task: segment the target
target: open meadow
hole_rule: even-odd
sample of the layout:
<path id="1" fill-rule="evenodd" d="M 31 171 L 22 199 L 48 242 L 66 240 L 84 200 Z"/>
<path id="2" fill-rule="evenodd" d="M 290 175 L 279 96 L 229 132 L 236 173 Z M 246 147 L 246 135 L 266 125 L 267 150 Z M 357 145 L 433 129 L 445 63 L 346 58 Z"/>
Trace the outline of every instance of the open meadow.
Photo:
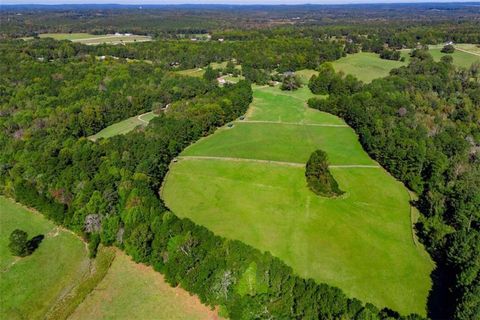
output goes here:
<path id="1" fill-rule="evenodd" d="M 164 280 L 162 275 L 147 266 L 135 263 L 119 249 L 101 247 L 95 260 L 88 259 L 88 252 L 85 245 L 78 237 L 67 231 L 58 227 L 38 213 L 31 211 L 7 198 L 0 197 L 0 319 L 86 319 L 218 319 L 216 312 L 201 304 L 197 297 L 191 296 L 183 289 L 170 287 Z M 13 257 L 8 250 L 9 235 L 16 227 L 28 232 L 30 238 L 40 235 L 45 237 L 38 248 L 32 255 L 22 258 Z"/>
<path id="2" fill-rule="evenodd" d="M 332 62 L 333 65 L 336 71 L 341 71 L 347 74 L 352 74 L 360 80 L 364 82 L 368 83 L 375 79 L 387 76 L 392 69 L 400 67 L 407 64 L 407 62 L 389 60 L 381 59 L 378 54 L 367 52 L 359 52 L 361 53 L 352 54 Z"/>
<path id="3" fill-rule="evenodd" d="M 143 114 L 136 116 L 131 117 L 122 121 L 115 123 L 105 128 L 94 135 L 93 135 L 88 138 L 94 141 L 100 138 L 108 138 L 117 135 L 122 134 L 126 134 L 134 129 L 139 126 L 146 126 L 151 120 L 157 116 L 154 112 L 148 112 Z"/>
<path id="4" fill-rule="evenodd" d="M 470 44 L 457 44 L 453 46 L 457 49 L 451 54 L 447 54 L 452 56 L 453 60 L 453 64 L 459 67 L 468 68 L 475 62 L 480 62 L 480 57 L 479 48 L 474 45 Z M 435 61 L 439 61 L 443 55 L 447 55 L 446 53 L 442 53 L 441 50 L 443 47 L 443 45 L 433 45 L 429 47 L 429 51 Z"/>
<path id="5" fill-rule="evenodd" d="M 135 35 L 115 34 L 97 35 L 86 33 L 46 33 L 42 34 L 38 34 L 40 38 L 52 38 L 58 40 L 69 40 L 73 42 L 77 42 L 89 45 L 106 44 L 119 44 L 135 42 L 140 42 L 151 41 L 151 37 L 147 36 Z"/>
<path id="6" fill-rule="evenodd" d="M 4 197 L 0 197 L 0 266 L 1 270 L 0 283 L 0 319 L 43 319 L 76 286 L 81 282 L 86 272 L 89 272 L 89 259 L 85 244 L 76 236 L 57 227 L 51 222 L 38 213 L 33 213 L 22 206 Z M 18 228 L 27 232 L 30 238 L 41 235 L 45 236 L 37 250 L 29 256 L 22 258 L 13 257 L 8 250 L 9 237 L 11 232 Z"/>
<path id="7" fill-rule="evenodd" d="M 269 251 L 287 263 L 300 275 L 341 288 L 346 294 L 382 307 L 386 306 L 404 313 L 416 312 L 425 315 L 426 303 L 431 284 L 429 275 L 434 266 L 424 249 L 414 242 L 410 213 L 409 193 L 406 188 L 380 167 L 363 151 L 353 130 L 337 117 L 308 108 L 304 102 L 311 94 L 304 89 L 292 93 L 269 87 L 254 87 L 254 100 L 245 119 L 233 122 L 233 127 L 224 127 L 186 149 L 172 166 L 161 193 L 168 207 L 179 216 L 189 218 L 222 236 L 240 240 L 262 250 Z M 317 196 L 306 187 L 304 164 L 311 152 L 319 148 L 328 153 L 332 172 L 345 194 L 337 198 L 325 198 Z"/>
<path id="8" fill-rule="evenodd" d="M 184 290 L 180 288 L 173 288 L 165 282 L 163 276 L 149 267 L 134 262 L 120 250 L 116 250 L 116 256 L 108 272 L 104 278 L 92 292 L 78 307 L 69 319 L 71 320 L 110 319 L 149 319 L 153 320 L 180 319 L 218 319 L 216 312 L 201 304 L 198 298 L 190 295 Z"/>

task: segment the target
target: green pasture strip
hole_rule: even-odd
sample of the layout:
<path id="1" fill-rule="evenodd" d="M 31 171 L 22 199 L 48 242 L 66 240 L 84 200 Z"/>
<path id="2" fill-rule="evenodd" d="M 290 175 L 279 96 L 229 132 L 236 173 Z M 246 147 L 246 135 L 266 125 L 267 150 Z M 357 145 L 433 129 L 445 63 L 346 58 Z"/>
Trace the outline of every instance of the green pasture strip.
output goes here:
<path id="1" fill-rule="evenodd" d="M 0 251 L 1 265 L 0 288 L 0 315 L 5 319 L 43 319 L 49 310 L 78 284 L 89 270 L 89 260 L 85 245 L 78 237 L 57 227 L 38 213 L 34 213 L 6 198 L 0 196 Z M 8 238 L 11 232 L 18 228 L 24 230 L 28 233 L 30 238 L 40 235 L 45 237 L 35 252 L 29 256 L 22 258 L 12 257 L 8 249 Z"/>

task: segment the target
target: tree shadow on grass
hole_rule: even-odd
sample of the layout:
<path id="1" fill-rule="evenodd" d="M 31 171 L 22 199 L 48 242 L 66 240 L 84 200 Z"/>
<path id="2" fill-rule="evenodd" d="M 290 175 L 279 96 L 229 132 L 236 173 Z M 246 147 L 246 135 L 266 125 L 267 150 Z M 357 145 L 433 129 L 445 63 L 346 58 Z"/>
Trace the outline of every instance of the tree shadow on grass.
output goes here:
<path id="1" fill-rule="evenodd" d="M 449 288 L 452 284 L 453 275 L 449 277 L 448 275 L 451 274 L 446 266 L 441 264 L 437 264 L 436 268 L 432 271 L 431 275 L 432 283 L 432 287 L 429 293 L 427 304 L 428 312 L 428 317 L 434 320 L 453 319 L 453 313 L 452 302 L 448 300 L 452 299 L 452 297 Z"/>
<path id="2" fill-rule="evenodd" d="M 28 250 L 30 254 L 34 252 L 39 246 L 45 237 L 43 234 L 39 234 L 41 235 L 38 235 L 29 240 L 27 243 Z"/>

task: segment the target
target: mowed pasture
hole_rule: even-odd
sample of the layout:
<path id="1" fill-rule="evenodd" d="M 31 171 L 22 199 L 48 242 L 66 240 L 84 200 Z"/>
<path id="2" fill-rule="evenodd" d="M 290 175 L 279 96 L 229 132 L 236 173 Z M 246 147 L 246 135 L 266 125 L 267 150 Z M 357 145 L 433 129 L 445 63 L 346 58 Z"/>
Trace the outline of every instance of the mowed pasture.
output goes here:
<path id="1" fill-rule="evenodd" d="M 135 116 L 129 118 L 111 125 L 105 128 L 94 135 L 93 135 L 88 138 L 94 141 L 100 138 L 108 138 L 116 135 L 125 134 L 131 131 L 139 126 L 146 126 L 151 120 L 157 116 L 154 112 L 148 112 L 143 114 Z"/>
<path id="2" fill-rule="evenodd" d="M 85 244 L 76 236 L 59 228 L 39 214 L 31 212 L 22 206 L 4 197 L 0 197 L 0 266 L 1 270 L 0 283 L 0 319 L 44 319 L 46 314 L 68 294 L 73 287 L 80 283 L 85 274 L 89 269 L 89 259 Z M 32 255 L 22 258 L 13 257 L 10 253 L 8 247 L 10 233 L 17 228 L 24 230 L 29 234 L 29 238 L 40 235 L 45 237 L 37 249 Z"/>
<path id="3" fill-rule="evenodd" d="M 308 109 L 304 100 L 310 93 L 303 91 L 288 93 L 269 87 L 255 87 L 254 100 L 245 120 L 235 121 L 232 127 L 221 128 L 214 134 L 201 140 L 184 151 L 178 161 L 173 164 L 162 190 L 162 196 L 171 210 L 181 217 L 187 217 L 222 236 L 243 241 L 261 250 L 269 251 L 292 267 L 299 275 L 340 287 L 349 296 L 406 313 L 415 312 L 425 315 L 426 303 L 431 284 L 430 275 L 433 264 L 424 249 L 414 243 L 410 213 L 409 194 L 405 187 L 380 167 L 363 151 L 353 130 L 340 119 L 332 115 Z M 345 194 L 337 198 L 318 197 L 307 188 L 303 165 L 312 151 L 320 147 L 328 153 L 332 166 L 331 170 Z"/>
<path id="4" fill-rule="evenodd" d="M 381 59 L 377 53 L 362 52 L 349 55 L 333 62 L 332 63 L 336 71 L 340 71 L 346 74 L 350 74 L 356 77 L 363 82 L 368 83 L 377 78 L 388 76 L 390 71 L 395 68 L 398 68 L 407 64 L 407 62 L 389 60 Z"/>
<path id="5" fill-rule="evenodd" d="M 39 34 L 39 38 L 52 38 L 58 40 L 68 40 L 73 42 L 77 42 L 89 45 L 106 44 L 119 44 L 135 42 L 140 42 L 151 41 L 151 37 L 147 36 L 137 35 L 119 35 L 111 34 L 101 35 L 97 35 L 86 33 L 47 33 L 43 34 Z"/>
<path id="6" fill-rule="evenodd" d="M 134 262 L 121 251 L 116 250 L 116 256 L 108 272 L 104 278 L 86 299 L 82 302 L 71 316 L 69 320 L 94 319 L 154 319 L 218 319 L 216 312 L 201 304 L 198 298 L 190 295 L 184 289 L 170 287 L 164 280 L 162 275 L 151 268 Z"/>
<path id="7" fill-rule="evenodd" d="M 441 53 L 441 49 L 443 48 L 443 45 L 430 46 L 429 51 L 435 61 L 440 61 L 441 57 L 448 55 L 452 56 L 453 60 L 453 64 L 459 67 L 468 68 L 475 62 L 480 63 L 480 53 L 476 54 L 475 49 L 479 49 L 472 45 L 465 44 L 461 45 L 454 45 L 456 49 L 452 54 Z"/>
<path id="8" fill-rule="evenodd" d="M 165 282 L 161 274 L 144 265 L 134 263 L 131 259 L 118 249 L 101 247 L 95 260 L 89 260 L 86 245 L 76 235 L 58 227 L 38 213 L 34 212 L 0 195 L 0 319 L 63 319 L 70 315 L 69 319 L 218 319 L 217 313 L 200 303 L 199 299 L 180 288 L 173 288 Z M 18 228 L 27 231 L 30 238 L 39 235 L 45 236 L 39 247 L 32 255 L 22 258 L 11 256 L 8 246 L 10 232 Z"/>

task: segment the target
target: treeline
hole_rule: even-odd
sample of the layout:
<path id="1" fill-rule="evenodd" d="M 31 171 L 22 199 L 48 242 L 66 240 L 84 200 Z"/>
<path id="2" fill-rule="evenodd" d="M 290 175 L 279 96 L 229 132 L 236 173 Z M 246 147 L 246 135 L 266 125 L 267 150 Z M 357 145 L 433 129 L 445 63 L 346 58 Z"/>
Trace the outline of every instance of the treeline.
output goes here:
<path id="1" fill-rule="evenodd" d="M 30 47 L 14 46 L 0 43 L 0 72 L 2 76 L 0 80 L 0 107 L 1 123 L 6 133 L 14 135 L 19 146 L 23 146 L 23 137 L 28 136 L 33 141 L 44 139 L 45 135 L 54 136 L 54 139 L 87 136 L 94 134 L 110 124 L 140 113 L 163 107 L 170 102 L 193 97 L 211 90 L 215 86 L 200 79 L 171 74 L 158 67 L 145 63 L 110 60 L 102 61 L 95 57 L 87 56 L 44 61 L 43 52 L 48 49 L 51 55 L 58 55 L 75 46 L 65 43 L 55 42 L 50 49 L 44 47 L 33 49 L 36 54 L 32 54 Z"/>
<path id="2" fill-rule="evenodd" d="M 416 226 L 418 234 L 437 264 L 437 268 L 432 275 L 434 285 L 429 298 L 429 315 L 433 318 L 480 319 L 480 69 L 478 64 L 468 69 L 456 70 L 452 63 L 452 58 L 447 56 L 439 62 L 434 62 L 428 51 L 419 50 L 412 52 L 412 60 L 408 66 L 392 70 L 391 75 L 351 92 L 331 91 L 328 99 L 310 99 L 309 106 L 341 116 L 356 130 L 365 149 L 390 172 L 418 194 L 419 198 L 416 204 L 422 214 Z M 312 78 L 311 85 L 323 80 Z M 328 84 L 331 72 L 324 78 Z"/>
<path id="3" fill-rule="evenodd" d="M 222 125 L 245 113 L 252 99 L 251 84 L 245 81 L 219 88 L 206 81 L 155 75 L 153 67 L 147 64 L 131 65 L 115 60 L 104 62 L 94 60 L 87 62 L 75 59 L 57 63 L 58 69 L 50 69 L 29 55 L 16 54 L 22 63 L 10 64 L 12 57 L 3 58 L 1 66 L 3 73 L 0 125 L 0 192 L 40 211 L 50 219 L 71 229 L 85 237 L 94 256 L 97 244 L 115 245 L 125 250 L 136 261 L 148 264 L 165 274 L 167 281 L 198 295 L 203 302 L 211 306 L 220 306 L 220 313 L 233 319 L 269 318 L 324 319 L 420 319 L 415 315 L 401 317 L 398 313 L 348 298 L 339 289 L 298 277 L 281 261 L 242 243 L 215 236 L 205 228 L 198 226 L 167 211 L 159 197 L 158 192 L 172 159 L 191 143 Z M 107 90 L 119 95 L 130 94 L 128 69 L 144 68 L 142 73 L 135 76 L 139 85 L 152 86 L 147 92 L 170 95 L 180 94 L 167 110 L 152 121 L 146 129 L 93 142 L 81 136 L 81 132 L 88 132 L 96 127 L 96 123 L 84 122 L 81 131 L 62 122 L 57 110 L 67 106 L 64 117 L 77 109 L 68 109 L 79 99 L 87 99 L 77 106 L 92 105 L 94 101 L 81 96 L 79 91 L 68 92 L 84 82 L 93 83 L 86 96 L 98 96 L 99 102 L 110 100 L 93 90 L 105 79 L 105 73 L 95 71 L 104 68 L 103 63 L 107 64 Z M 47 80 L 60 71 L 66 72 L 54 86 Z M 106 108 L 103 122 L 116 108 Z M 10 128 L 21 128 L 24 134 L 18 134 Z M 186 94 L 198 88 L 194 98 Z M 67 75 L 68 68 L 76 71 Z M 109 88 L 108 83 L 117 83 Z"/>
<path id="4" fill-rule="evenodd" d="M 331 21 L 326 25 L 319 26 L 306 25 L 282 26 L 274 28 L 255 30 L 239 30 L 217 31 L 212 34 L 212 39 L 222 38 L 226 40 L 245 41 L 250 40 L 266 40 L 274 37 L 303 38 L 337 41 L 345 45 L 345 53 L 354 53 L 360 50 L 371 52 L 380 53 L 386 49 L 395 50 L 405 48 L 414 48 L 419 45 L 440 44 L 451 41 L 455 43 L 480 43 L 480 22 L 476 19 L 465 19 L 452 24 L 452 20 L 436 20 L 430 21 L 399 21 L 395 20 L 381 21 L 363 21 L 358 23 Z"/>
<path id="5" fill-rule="evenodd" d="M 480 11 L 475 4 L 431 3 L 427 4 L 381 4 L 262 6 L 191 5 L 187 6 L 142 6 L 100 5 L 15 6 L 4 5 L 0 14 L 0 37 L 31 36 L 41 33 L 63 32 L 87 32 L 97 34 L 121 32 L 151 35 L 158 38 L 180 38 L 182 34 L 209 33 L 234 40 L 244 40 L 261 34 L 258 30 L 279 34 L 277 25 L 282 29 L 290 29 L 291 25 L 302 27 L 315 25 L 317 35 L 322 32 L 323 27 L 331 27 L 355 32 L 359 35 L 374 34 L 381 36 L 387 33 L 399 40 L 407 36 L 415 43 L 415 37 L 404 31 L 416 29 L 417 40 L 430 39 L 439 39 L 438 34 L 446 35 L 445 28 L 450 29 L 453 37 L 465 37 L 470 35 L 467 29 L 460 30 L 462 24 L 477 23 Z M 295 36 L 292 31 L 289 37 Z"/>
<path id="6" fill-rule="evenodd" d="M 107 45 L 89 46 L 67 41 L 56 41 L 52 39 L 37 39 L 25 42 L 21 40 L 4 42 L 8 48 L 16 47 L 14 51 L 44 62 L 64 62 L 70 60 L 84 60 L 91 56 L 129 59 L 146 60 L 161 69 L 174 71 L 208 66 L 210 62 L 220 62 L 233 60 L 242 65 L 246 78 L 254 82 L 260 78 L 259 74 L 269 76 L 271 72 L 275 70 L 279 72 L 307 69 L 314 69 L 320 66 L 323 62 L 336 60 L 345 55 L 342 44 L 328 41 L 320 41 L 313 39 L 299 39 L 282 37 L 265 40 L 256 40 L 241 42 L 232 42 L 226 43 L 216 42 L 169 41 L 147 42 L 119 46 Z"/>

